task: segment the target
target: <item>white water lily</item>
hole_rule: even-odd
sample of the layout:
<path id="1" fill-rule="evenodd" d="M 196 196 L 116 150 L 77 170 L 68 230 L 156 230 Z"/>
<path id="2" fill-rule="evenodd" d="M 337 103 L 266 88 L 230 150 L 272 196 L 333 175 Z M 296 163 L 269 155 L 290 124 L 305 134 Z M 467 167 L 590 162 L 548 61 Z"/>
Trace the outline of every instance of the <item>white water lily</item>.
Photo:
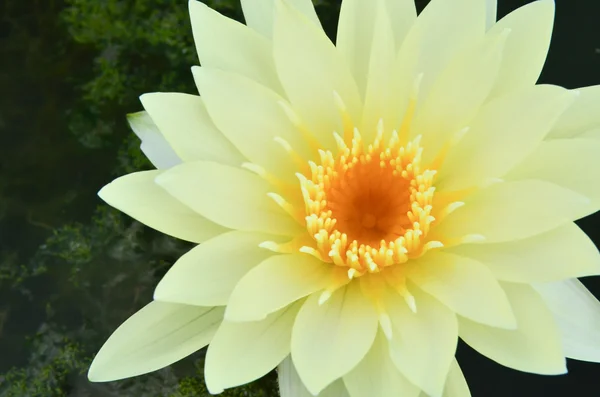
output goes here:
<path id="1" fill-rule="evenodd" d="M 418 17 L 412 0 L 343 0 L 335 47 L 325 35 L 310 0 L 241 0 L 247 26 L 229 19 L 193 0 L 189 5 L 200 64 L 192 70 L 201 96 L 172 93 L 144 94 L 141 99 L 146 111 L 129 118 L 146 154 L 159 169 L 126 175 L 105 186 L 99 194 L 108 203 L 160 232 L 199 244 L 176 262 L 156 288 L 153 301 L 118 328 L 98 353 L 88 375 L 93 382 L 120 379 L 162 368 L 208 345 L 205 367 L 206 383 L 212 394 L 253 381 L 278 367 L 282 397 L 470 396 L 467 385 L 454 356 L 459 337 L 480 353 L 505 366 L 539 374 L 565 374 L 565 357 L 600 362 L 600 304 L 575 278 L 600 274 L 600 256 L 592 241 L 572 222 L 600 209 L 600 116 L 594 110 L 600 100 L 600 86 L 574 90 L 536 83 L 548 51 L 554 15 L 553 0 L 534 1 L 496 22 L 495 0 L 433 0 Z"/>

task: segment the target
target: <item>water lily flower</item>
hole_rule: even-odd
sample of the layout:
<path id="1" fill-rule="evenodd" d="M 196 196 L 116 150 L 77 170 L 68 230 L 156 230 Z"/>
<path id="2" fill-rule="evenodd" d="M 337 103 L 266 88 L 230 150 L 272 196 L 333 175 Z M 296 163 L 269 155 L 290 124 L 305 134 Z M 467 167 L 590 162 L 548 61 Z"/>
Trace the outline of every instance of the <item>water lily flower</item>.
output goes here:
<path id="1" fill-rule="evenodd" d="M 310 0 L 241 0 L 246 25 L 233 21 L 193 0 L 189 4 L 196 45 L 201 65 L 192 69 L 200 96 L 175 93 L 150 93 L 140 97 L 145 110 L 128 118 L 142 142 L 142 149 L 158 169 L 125 175 L 104 187 L 98 195 L 109 204 L 154 229 L 198 245 L 180 258 L 158 284 L 151 302 L 119 327 L 98 353 L 88 373 L 92 382 L 121 379 L 160 369 L 208 345 L 204 375 L 211 393 L 248 383 L 278 368 L 282 396 L 418 397 L 462 397 L 471 395 L 454 355 L 459 338 L 496 363 L 522 371 L 549 375 L 566 373 L 565 357 L 600 362 L 600 304 L 576 278 L 600 274 L 599 250 L 573 221 L 598 211 L 600 198 L 600 86 L 572 90 L 550 85 L 536 85 L 549 47 L 554 15 L 553 0 L 536 0 L 496 22 L 495 0 L 432 0 L 418 17 L 412 0 L 343 0 L 335 45 L 326 37 Z"/>

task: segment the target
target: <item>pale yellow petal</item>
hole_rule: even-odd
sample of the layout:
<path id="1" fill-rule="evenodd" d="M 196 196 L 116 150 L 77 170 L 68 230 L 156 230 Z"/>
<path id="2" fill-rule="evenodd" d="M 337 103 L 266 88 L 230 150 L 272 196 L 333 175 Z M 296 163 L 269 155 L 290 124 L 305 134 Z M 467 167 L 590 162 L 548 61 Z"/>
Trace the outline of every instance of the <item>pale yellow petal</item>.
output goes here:
<path id="1" fill-rule="evenodd" d="M 279 93 L 283 92 L 277 76 L 272 56 L 272 47 L 269 40 L 252 29 L 232 19 L 226 17 L 213 10 L 206 5 L 196 0 L 191 0 L 189 4 L 190 14 L 195 44 L 201 66 L 213 68 L 242 75 L 270 88 Z"/>
<path id="2" fill-rule="evenodd" d="M 349 115 L 360 115 L 361 103 L 356 84 L 343 58 L 322 30 L 316 27 L 300 13 L 283 0 L 276 0 L 276 14 L 274 32 L 273 55 L 280 80 L 294 109 L 319 141 L 324 149 L 335 147 L 333 132 L 343 133 L 340 114 L 336 101 L 336 92 L 342 100 Z"/>
<path id="3" fill-rule="evenodd" d="M 510 34 L 506 31 L 504 35 L 489 37 L 477 41 L 451 59 L 444 70 L 440 72 L 433 85 L 428 96 L 419 103 L 413 126 L 413 134 L 422 135 L 422 143 L 425 150 L 424 157 L 426 161 L 435 157 L 445 144 L 460 130 L 468 126 L 488 96 L 496 79 L 502 57 L 504 45 Z"/>
<path id="4" fill-rule="evenodd" d="M 247 25 L 270 39 L 273 34 L 273 29 L 275 9 L 275 4 L 277 0 L 241 0 L 241 4 L 245 19 Z M 322 27 L 311 0 L 285 0 L 289 5 L 294 8 L 300 13 L 309 21 L 319 28 Z"/>
<path id="5" fill-rule="evenodd" d="M 280 397 L 313 397 L 313 395 L 306 389 L 295 368 L 290 355 L 278 366 L 278 381 Z M 339 379 L 327 387 L 316 396 L 318 397 L 350 397 L 341 379 Z"/>
<path id="6" fill-rule="evenodd" d="M 111 381 L 143 374 L 165 367 L 191 354 L 207 345 L 211 340 L 222 320 L 223 314 L 223 308 L 213 308 L 175 304 L 155 301 L 147 305 L 122 324 L 111 336 L 96 355 L 88 373 L 88 378 L 95 382 Z"/>
<path id="7" fill-rule="evenodd" d="M 290 352 L 290 344 L 293 322 L 301 306 L 301 301 L 271 314 L 262 321 L 248 322 L 232 322 L 224 321 L 219 328 L 209 346 L 206 357 L 204 374 L 207 387 L 212 394 L 219 393 L 225 389 L 251 382 L 265 375 L 280 364 Z"/>
<path id="8" fill-rule="evenodd" d="M 453 248 L 450 251 L 456 254 L 474 259 L 488 267 L 497 279 L 512 282 L 530 283 L 537 282 L 551 282 L 576 277 L 581 277 L 600 274 L 600 255 L 595 245 L 585 233 L 575 224 L 571 222 L 550 231 L 524 240 L 492 244 L 476 244 L 464 245 Z"/>
<path id="9" fill-rule="evenodd" d="M 440 169 L 438 187 L 449 190 L 460 189 L 482 184 L 486 180 L 501 177 L 536 149 L 559 116 L 575 99 L 575 94 L 560 87 L 554 86 L 536 86 L 529 89 L 510 94 L 490 101 L 483 107 L 472 122 L 469 130 L 456 147 L 452 149 L 446 161 Z"/>
<path id="10" fill-rule="evenodd" d="M 432 230 L 430 238 L 443 241 L 447 239 L 458 238 L 475 234 L 483 236 L 487 243 L 511 241 L 531 237 L 551 230 L 562 225 L 590 214 L 590 201 L 585 197 L 575 192 L 547 182 L 536 180 L 521 180 L 519 181 L 499 182 L 477 192 L 465 200 L 466 204 L 453 212 Z"/>
<path id="11" fill-rule="evenodd" d="M 175 152 L 183 161 L 206 160 L 232 165 L 239 165 L 246 160 L 240 153 L 215 126 L 207 113 L 203 100 L 198 96 L 180 93 L 150 93 L 142 95 L 140 99 L 146 110 L 158 127 Z"/>
<path id="12" fill-rule="evenodd" d="M 396 52 L 393 31 L 385 0 L 377 0 L 376 4 L 369 4 L 368 7 L 373 8 L 375 13 L 375 24 L 372 38 L 371 53 L 367 55 L 368 63 L 368 68 L 363 112 L 362 117 L 362 127 L 360 131 L 363 137 L 367 142 L 371 142 L 375 136 L 379 121 L 382 120 L 389 131 L 394 127 L 396 109 L 391 106 L 393 102 L 391 99 L 394 94 L 391 86 Z M 368 4 L 362 1 L 363 6 Z"/>
<path id="13" fill-rule="evenodd" d="M 142 223 L 154 229 L 166 234 L 188 241 L 199 243 L 225 232 L 226 228 L 216 224 L 203 217 L 171 196 L 160 186 L 155 183 L 154 179 L 163 173 L 156 170 L 154 171 L 145 171 L 129 174 L 118 178 L 101 189 L 98 194 L 106 203 Z"/>
<path id="14" fill-rule="evenodd" d="M 388 397 L 416 397 L 420 394 L 420 389 L 408 381 L 399 371 L 391 359 L 389 352 L 388 342 L 382 331 L 379 331 L 373 344 L 369 352 L 362 361 L 347 374 L 343 377 L 344 383 L 349 393 L 350 397 L 363 397 L 367 396 Z"/>
<path id="15" fill-rule="evenodd" d="M 548 375 L 563 374 L 567 371 L 559 334 L 554 319 L 538 293 L 530 286 L 523 284 L 502 283 L 513 308 L 518 324 L 518 330 L 505 330 L 482 325 L 463 318 L 459 318 L 459 335 L 469 345 L 480 353 L 505 366 L 522 371 Z"/>
<path id="16" fill-rule="evenodd" d="M 579 137 L 581 133 L 600 128 L 600 114 L 598 111 L 598 104 L 600 101 L 600 85 L 585 87 L 576 90 L 579 94 L 576 100 L 560 117 L 549 134 L 549 138 L 564 138 Z"/>
<path id="17" fill-rule="evenodd" d="M 444 389 L 443 397 L 471 397 L 471 395 L 467 382 L 457 361 L 454 360 L 450 368 Z"/>
<path id="18" fill-rule="evenodd" d="M 560 332 L 565 356 L 573 359 L 591 362 L 600 362 L 600 301 L 576 278 L 547 284 L 537 284 L 533 286 L 540 294 L 554 316 Z"/>
<path id="19" fill-rule="evenodd" d="M 496 327 L 514 329 L 517 324 L 506 296 L 492 273 L 484 264 L 472 259 L 445 252 L 429 252 L 406 269 L 406 276 L 423 290 L 431 295 L 455 312 L 474 321 Z"/>
<path id="20" fill-rule="evenodd" d="M 307 254 L 298 253 L 278 255 L 268 258 L 248 272 L 235 287 L 229 301 L 225 317 L 230 321 L 254 321 L 262 319 L 267 315 L 286 306 L 295 301 L 317 291 L 324 289 L 331 280 L 332 265 L 323 262 Z"/>
<path id="21" fill-rule="evenodd" d="M 336 41 L 336 47 L 343 56 L 348 64 L 360 91 L 361 95 L 365 92 L 367 85 L 367 75 L 369 71 L 370 57 L 373 52 L 372 47 L 379 44 L 374 37 L 374 29 L 378 28 L 377 17 L 377 7 L 373 3 L 360 0 L 343 0 L 341 6 Z M 391 24 L 392 46 L 390 56 L 395 56 L 408 31 L 416 19 L 416 8 L 413 0 L 383 0 L 387 11 L 385 24 Z"/>
<path id="22" fill-rule="evenodd" d="M 305 302 L 297 316 L 292 333 L 292 358 L 300 377 L 309 391 L 315 395 L 356 366 L 365 356 L 371 347 L 376 335 L 378 324 L 377 313 L 368 299 L 362 294 L 358 283 L 351 283 L 338 290 L 323 304 L 319 306 L 319 294 L 314 294 Z"/>
<path id="23" fill-rule="evenodd" d="M 502 95 L 517 90 L 534 85 L 541 73 L 549 49 L 553 26 L 555 9 L 554 0 L 539 0 L 526 5 L 507 15 L 491 28 L 487 35 L 499 35 L 506 29 L 510 29 L 511 33 L 507 41 L 499 74 L 494 90 L 493 95 Z"/>
<path id="24" fill-rule="evenodd" d="M 506 175 L 505 179 L 538 179 L 546 181 L 565 187 L 588 197 L 596 207 L 600 209 L 600 158 L 600 141 L 589 139 L 573 138 L 571 139 L 554 139 L 542 142 L 535 151 Z"/>
<path id="25" fill-rule="evenodd" d="M 242 76 L 213 69 L 194 67 L 193 72 L 196 83 L 212 119 L 222 132 L 249 161 L 265 168 L 270 172 L 281 178 L 293 179 L 296 184 L 297 180 L 294 174 L 297 170 L 297 166 L 292 160 L 290 155 L 274 138 L 279 137 L 288 142 L 297 153 L 305 159 L 309 156 L 308 146 L 302 136 L 296 129 L 279 104 L 283 99 L 274 92 L 263 86 Z"/>
<path id="26" fill-rule="evenodd" d="M 442 393 L 451 364 L 454 359 L 458 338 L 458 328 L 455 314 L 445 306 L 429 295 L 414 287 L 409 290 L 415 298 L 416 312 L 411 311 L 401 295 L 394 293 L 386 294 L 384 304 L 392 324 L 392 337 L 389 342 L 391 358 L 396 366 L 408 380 L 431 396 L 439 397 Z"/>
<path id="27" fill-rule="evenodd" d="M 486 0 L 486 26 L 488 30 L 496 23 L 497 17 L 497 0 Z"/>
<path id="28" fill-rule="evenodd" d="M 169 270 L 159 283 L 154 292 L 154 300 L 202 306 L 211 306 L 226 305 L 234 288 L 240 279 L 255 266 L 273 254 L 270 251 L 260 248 L 259 244 L 265 241 L 277 240 L 276 236 L 250 232 L 236 231 L 230 231 L 209 240 L 197 246 L 181 257 L 177 261 Z"/>
<path id="29" fill-rule="evenodd" d="M 268 198 L 267 193 L 273 191 L 271 186 L 258 176 L 246 170 L 212 162 L 202 161 L 196 161 L 174 167 L 162 173 L 156 178 L 156 182 L 170 194 L 194 210 L 209 219 L 221 225 L 234 229 L 262 232 L 271 234 L 295 236 L 300 231 L 298 224 L 273 201 Z"/>
<path id="30" fill-rule="evenodd" d="M 423 74 L 419 95 L 419 99 L 426 98 L 438 76 L 447 66 L 450 60 L 482 38 L 485 32 L 486 14 L 486 5 L 484 1 L 478 0 L 432 0 L 425 8 L 409 31 L 400 49 L 395 68 L 396 72 L 397 82 L 394 87 L 395 91 L 405 93 L 405 100 L 399 100 L 398 111 L 402 114 L 406 107 L 408 95 L 418 75 Z"/>
<path id="31" fill-rule="evenodd" d="M 144 154 L 157 169 L 165 169 L 181 163 L 181 160 L 174 151 L 150 117 L 146 111 L 127 114 L 127 120 L 134 133 L 140 138 L 141 142 L 140 148 Z"/>

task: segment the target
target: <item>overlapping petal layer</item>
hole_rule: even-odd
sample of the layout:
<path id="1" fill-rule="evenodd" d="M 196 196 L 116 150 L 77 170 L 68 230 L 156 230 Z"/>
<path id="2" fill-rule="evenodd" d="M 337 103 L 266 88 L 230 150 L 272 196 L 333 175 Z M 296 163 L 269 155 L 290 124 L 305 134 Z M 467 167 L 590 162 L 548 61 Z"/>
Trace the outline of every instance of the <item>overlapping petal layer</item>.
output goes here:
<path id="1" fill-rule="evenodd" d="M 118 179 L 99 192 L 105 201 L 149 226 L 173 236 L 201 244 L 177 261 L 155 290 L 155 301 L 124 323 L 101 350 L 89 372 L 92 380 L 111 380 L 144 373 L 164 366 L 210 343 L 205 370 L 208 388 L 214 393 L 252 381 L 278 366 L 281 397 L 352 397 L 389 396 L 470 397 L 470 391 L 454 357 L 458 336 L 478 351 L 505 366 L 541 374 L 565 373 L 565 357 L 600 362 L 599 303 L 574 277 L 597 275 L 600 269 L 598 250 L 573 221 L 599 210 L 600 120 L 594 110 L 600 98 L 598 86 L 571 91 L 555 86 L 536 85 L 550 42 L 554 12 L 553 0 L 537 0 L 496 22 L 496 0 L 433 0 L 417 18 L 413 0 L 342 1 L 336 46 L 325 35 L 310 0 L 241 0 L 247 26 L 233 21 L 192 0 L 189 6 L 201 66 L 192 70 L 201 96 L 167 93 L 146 94 L 141 98 L 147 112 L 129 118 L 149 159 L 161 170 L 136 173 Z"/>

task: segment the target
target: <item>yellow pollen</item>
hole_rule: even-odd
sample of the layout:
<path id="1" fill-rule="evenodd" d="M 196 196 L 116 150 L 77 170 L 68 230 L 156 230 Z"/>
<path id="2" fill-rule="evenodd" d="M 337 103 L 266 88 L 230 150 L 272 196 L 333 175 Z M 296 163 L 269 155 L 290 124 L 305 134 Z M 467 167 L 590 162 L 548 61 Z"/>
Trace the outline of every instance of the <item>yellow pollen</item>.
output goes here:
<path id="1" fill-rule="evenodd" d="M 350 137 L 345 129 L 346 140 L 334 133 L 338 148 L 338 154 L 319 149 L 319 162 L 309 162 L 309 173 L 298 175 L 305 204 L 307 233 L 314 239 L 312 246 L 303 246 L 300 251 L 347 269 L 348 280 L 369 273 L 377 273 L 388 267 L 405 262 L 431 249 L 439 248 L 442 243 L 426 239 L 434 219 L 432 215 L 432 206 L 435 189 L 433 185 L 435 170 L 421 168 L 422 150 L 419 137 L 403 145 L 395 130 L 386 145 L 383 140 L 383 125 L 380 121 L 376 137 L 371 144 L 365 144 L 359 131 L 354 127 Z"/>

